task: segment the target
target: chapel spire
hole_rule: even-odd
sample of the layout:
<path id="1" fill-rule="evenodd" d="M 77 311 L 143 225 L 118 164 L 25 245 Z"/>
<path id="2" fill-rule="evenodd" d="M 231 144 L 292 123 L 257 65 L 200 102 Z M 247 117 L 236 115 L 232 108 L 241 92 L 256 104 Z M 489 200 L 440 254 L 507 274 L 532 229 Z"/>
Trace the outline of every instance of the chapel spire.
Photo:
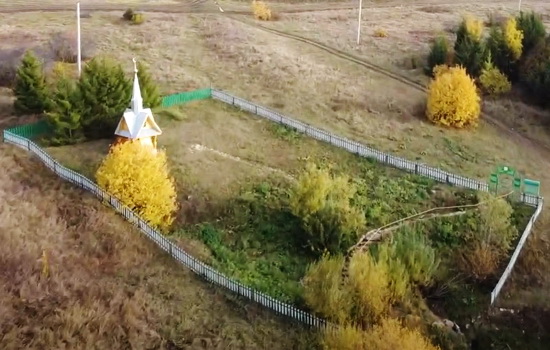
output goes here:
<path id="1" fill-rule="evenodd" d="M 137 76 L 138 71 L 136 62 L 137 62 L 135 58 L 132 59 L 132 60 L 134 64 L 134 72 L 135 74 L 133 84 L 133 93 L 131 103 L 131 108 L 137 115 L 142 109 L 143 111 L 143 101 L 141 93 L 138 78 L 138 74 Z"/>

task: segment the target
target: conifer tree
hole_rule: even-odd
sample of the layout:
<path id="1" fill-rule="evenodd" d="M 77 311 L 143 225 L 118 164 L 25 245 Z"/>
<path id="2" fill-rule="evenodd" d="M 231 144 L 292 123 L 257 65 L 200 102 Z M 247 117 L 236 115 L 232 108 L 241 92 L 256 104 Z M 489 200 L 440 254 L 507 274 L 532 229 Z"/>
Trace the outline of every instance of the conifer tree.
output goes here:
<path id="1" fill-rule="evenodd" d="M 138 62 L 138 77 L 141 89 L 144 107 L 149 108 L 154 108 L 160 106 L 162 102 L 162 99 L 159 92 L 158 87 L 153 80 L 151 75 L 146 66 L 140 62 Z"/>
<path id="2" fill-rule="evenodd" d="M 42 64 L 32 51 L 27 51 L 23 57 L 21 64 L 17 70 L 15 84 L 13 91 L 16 97 L 14 104 L 14 108 L 17 114 L 21 115 L 26 114 L 39 114 L 44 112 L 47 104 L 48 96 L 44 72 Z"/>
<path id="3" fill-rule="evenodd" d="M 53 128 L 53 137 L 49 140 L 55 145 L 72 144 L 83 140 L 84 136 L 81 123 L 81 117 L 79 107 L 79 97 L 75 86 L 73 82 L 63 76 L 57 81 L 56 88 L 49 103 L 51 111 L 46 114 L 47 120 Z"/>
<path id="4" fill-rule="evenodd" d="M 99 58 L 94 58 L 84 67 L 79 83 L 79 92 L 81 104 L 81 121 L 85 136 L 90 139 L 107 138 L 112 136 L 118 122 L 122 116 L 124 111 L 128 107 L 131 96 L 131 83 L 126 77 L 120 65 L 105 59 Z"/>

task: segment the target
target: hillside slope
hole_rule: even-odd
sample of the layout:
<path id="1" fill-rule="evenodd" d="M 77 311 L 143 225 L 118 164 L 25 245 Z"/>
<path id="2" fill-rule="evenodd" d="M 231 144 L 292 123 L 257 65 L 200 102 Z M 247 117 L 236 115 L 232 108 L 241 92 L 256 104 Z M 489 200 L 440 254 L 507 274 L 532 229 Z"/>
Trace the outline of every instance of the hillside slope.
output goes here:
<path id="1" fill-rule="evenodd" d="M 0 349 L 22 349 L 285 349 L 302 348 L 298 339 L 306 343 L 307 334 L 302 330 L 254 306 L 239 306 L 241 302 L 228 300 L 228 296 L 200 280 L 190 272 L 179 266 L 143 238 L 137 230 L 89 195 L 59 180 L 37 161 L 30 158 L 25 152 L 6 145 L 0 145 L 0 199 L 0 317 Z"/>

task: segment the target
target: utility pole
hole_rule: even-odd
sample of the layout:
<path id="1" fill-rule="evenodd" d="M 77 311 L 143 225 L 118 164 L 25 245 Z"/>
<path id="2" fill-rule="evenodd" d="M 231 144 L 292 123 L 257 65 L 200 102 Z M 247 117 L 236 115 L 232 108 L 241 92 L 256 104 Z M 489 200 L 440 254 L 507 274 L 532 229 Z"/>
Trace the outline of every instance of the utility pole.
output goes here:
<path id="1" fill-rule="evenodd" d="M 79 78 L 81 74 L 81 38 L 80 11 L 80 3 L 77 3 L 77 58 L 78 74 Z"/>
<path id="2" fill-rule="evenodd" d="M 521 11 L 521 8 L 522 0 L 519 0 L 518 7 L 518 11 L 522 12 Z"/>
<path id="3" fill-rule="evenodd" d="M 359 14 L 358 19 L 357 36 L 357 45 L 359 45 L 360 41 L 361 24 L 362 12 L 362 0 L 359 0 Z"/>

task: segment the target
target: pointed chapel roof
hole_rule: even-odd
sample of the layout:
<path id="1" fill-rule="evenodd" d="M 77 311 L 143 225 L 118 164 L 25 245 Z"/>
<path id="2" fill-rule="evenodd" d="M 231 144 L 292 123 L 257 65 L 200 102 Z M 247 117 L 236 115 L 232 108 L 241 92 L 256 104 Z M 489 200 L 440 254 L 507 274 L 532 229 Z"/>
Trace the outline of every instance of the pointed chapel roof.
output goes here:
<path id="1" fill-rule="evenodd" d="M 131 108 L 126 110 L 117 127 L 115 134 L 121 136 L 133 139 L 144 137 L 148 137 L 160 135 L 162 132 L 160 128 L 153 118 L 151 109 L 143 107 L 143 102 L 137 72 L 138 72 L 135 57 L 134 60 L 134 72 L 133 91 L 130 106 Z"/>

